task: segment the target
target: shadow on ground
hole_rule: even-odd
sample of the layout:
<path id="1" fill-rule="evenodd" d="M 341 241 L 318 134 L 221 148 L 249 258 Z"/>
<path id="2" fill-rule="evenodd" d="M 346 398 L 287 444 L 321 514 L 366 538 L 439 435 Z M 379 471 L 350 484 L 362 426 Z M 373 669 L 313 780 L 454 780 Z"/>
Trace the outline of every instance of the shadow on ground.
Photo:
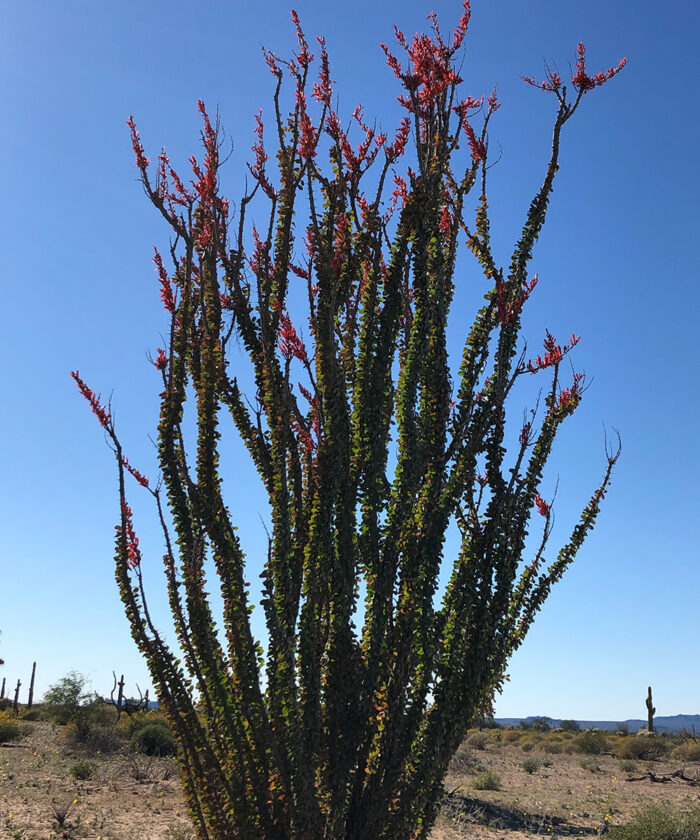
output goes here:
<path id="1" fill-rule="evenodd" d="M 442 813 L 458 830 L 460 826 L 481 825 L 487 827 L 542 835 L 556 831 L 556 837 L 573 837 L 600 836 L 598 829 L 588 826 L 579 825 L 557 816 L 525 813 L 521 810 L 504 805 L 472 798 L 458 792 L 452 792 L 445 795 L 442 805 Z"/>

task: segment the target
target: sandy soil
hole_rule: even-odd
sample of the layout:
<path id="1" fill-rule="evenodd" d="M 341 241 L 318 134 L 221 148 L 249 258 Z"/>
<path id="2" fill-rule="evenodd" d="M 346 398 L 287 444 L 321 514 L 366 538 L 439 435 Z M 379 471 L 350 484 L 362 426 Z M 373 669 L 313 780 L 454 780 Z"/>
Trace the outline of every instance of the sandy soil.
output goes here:
<path id="1" fill-rule="evenodd" d="M 671 759 L 652 763 L 638 762 L 635 772 L 623 772 L 618 758 L 611 755 L 595 756 L 585 769 L 580 763 L 589 757 L 573 754 L 549 755 L 536 749 L 525 753 L 518 744 L 503 744 L 490 740 L 485 749 L 461 748 L 447 779 L 448 794 L 431 840 L 454 840 L 471 837 L 499 840 L 530 840 L 537 836 L 566 838 L 601 836 L 607 825 L 624 823 L 642 804 L 663 800 L 684 807 L 700 806 L 700 762 L 686 763 Z M 20 742 L 0 745 L 0 836 L 25 840 L 193 840 L 173 761 L 121 755 L 82 756 L 67 750 L 58 728 L 38 722 L 31 724 L 33 731 Z M 487 769 L 500 775 L 500 791 L 477 791 L 471 787 L 475 777 Z M 69 769 L 83 757 L 95 764 L 96 772 L 89 781 L 74 781 Z M 658 776 L 682 769 L 688 778 L 698 778 L 697 786 L 677 777 L 667 782 L 629 779 L 644 775 L 650 768 Z M 551 763 L 530 775 L 520 766 L 527 757 Z"/>

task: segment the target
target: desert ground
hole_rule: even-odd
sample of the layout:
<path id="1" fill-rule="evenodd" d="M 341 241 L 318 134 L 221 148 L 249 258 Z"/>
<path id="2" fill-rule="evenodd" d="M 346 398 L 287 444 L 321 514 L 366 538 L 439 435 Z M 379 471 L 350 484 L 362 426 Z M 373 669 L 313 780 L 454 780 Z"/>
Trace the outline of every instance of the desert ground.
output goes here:
<path id="1" fill-rule="evenodd" d="M 599 754 L 580 752 L 581 736 L 567 732 L 534 733 L 517 730 L 473 730 L 453 760 L 446 783 L 447 794 L 431 840 L 482 838 L 489 840 L 529 840 L 534 837 L 602 837 L 611 826 L 622 825 L 646 802 L 670 802 L 682 810 L 700 807 L 700 743 L 676 738 L 664 746 L 666 754 L 652 760 L 621 758 L 620 754 L 639 751 L 630 740 L 618 735 L 598 736 Z M 173 758 L 150 756 L 104 742 L 86 747 L 76 742 L 70 729 L 41 720 L 20 723 L 21 739 L 0 744 L 0 836 L 28 840 L 193 840 Z M 478 790 L 475 785 L 498 788 Z"/>

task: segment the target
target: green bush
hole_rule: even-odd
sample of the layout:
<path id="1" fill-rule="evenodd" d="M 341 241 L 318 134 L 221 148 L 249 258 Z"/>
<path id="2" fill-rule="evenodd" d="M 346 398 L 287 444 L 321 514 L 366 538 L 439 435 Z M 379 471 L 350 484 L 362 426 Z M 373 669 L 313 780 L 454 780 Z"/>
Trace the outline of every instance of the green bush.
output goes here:
<path id="1" fill-rule="evenodd" d="M 582 758 L 579 763 L 582 769 L 586 770 L 590 772 L 598 772 L 600 768 L 595 758 L 591 757 Z"/>
<path id="2" fill-rule="evenodd" d="M 117 730 L 129 739 L 138 731 L 149 725 L 155 724 L 169 728 L 167 720 L 164 714 L 157 710 L 143 710 L 130 715 L 122 715 L 117 725 Z"/>
<path id="3" fill-rule="evenodd" d="M 562 743 L 559 741 L 551 740 L 544 743 L 542 747 L 544 751 L 549 754 L 558 754 L 562 753 L 563 747 Z"/>
<path id="4" fill-rule="evenodd" d="M 538 759 L 533 757 L 529 757 L 522 762 L 520 766 L 525 772 L 529 774 L 533 774 L 537 773 L 540 769 L 542 765 L 541 761 Z"/>
<path id="5" fill-rule="evenodd" d="M 628 823 L 624 827 L 613 828 L 608 835 L 611 840 L 697 840 L 700 835 L 700 809 L 696 808 L 692 811 L 684 812 L 667 804 L 648 805 L 642 810 Z"/>
<path id="6" fill-rule="evenodd" d="M 625 759 L 620 762 L 620 770 L 627 773 L 637 771 L 637 764 L 635 760 L 631 759 Z"/>
<path id="7" fill-rule="evenodd" d="M 78 761 L 71 767 L 70 772 L 71 776 L 76 780 L 88 780 L 92 778 L 96 770 L 95 764 L 83 759 Z"/>
<path id="8" fill-rule="evenodd" d="M 492 770 L 486 770 L 478 775 L 472 782 L 472 788 L 476 790 L 500 790 L 500 775 Z"/>
<path id="9" fill-rule="evenodd" d="M 568 719 L 561 721 L 560 728 L 566 732 L 579 733 L 581 730 L 580 726 L 577 721 Z"/>
<path id="10" fill-rule="evenodd" d="M 17 740 L 21 737 L 21 733 L 19 723 L 7 712 L 0 712 L 0 743 L 2 743 Z"/>
<path id="11" fill-rule="evenodd" d="M 700 742 L 696 741 L 688 741 L 676 747 L 673 751 L 673 757 L 683 761 L 694 762 L 700 761 Z"/>
<path id="12" fill-rule="evenodd" d="M 574 740 L 575 746 L 578 751 L 589 755 L 600 755 L 608 746 L 606 735 L 603 731 L 596 729 L 588 729 L 578 734 Z"/>
<path id="13" fill-rule="evenodd" d="M 72 671 L 56 683 L 50 686 L 43 697 L 43 707 L 53 721 L 60 725 L 65 725 L 73 721 L 79 729 L 88 725 L 91 710 L 95 702 L 85 690 L 88 679 L 78 672 Z"/>
<path id="14" fill-rule="evenodd" d="M 669 753 L 671 749 L 671 745 L 669 741 L 662 736 L 644 732 L 646 734 L 639 734 L 620 738 L 617 747 L 617 752 L 619 757 L 624 759 L 651 760 L 655 760 L 663 757 Z"/>
<path id="15" fill-rule="evenodd" d="M 472 748 L 478 750 L 485 750 L 490 741 L 489 735 L 485 732 L 481 731 L 476 731 L 467 738 L 467 745 Z"/>
<path id="16" fill-rule="evenodd" d="M 155 755 L 160 756 L 171 755 L 175 753 L 175 743 L 171 732 L 165 725 L 153 723 L 137 730 L 133 735 L 130 741 L 131 749 L 137 752 L 141 752 L 153 756 Z"/>

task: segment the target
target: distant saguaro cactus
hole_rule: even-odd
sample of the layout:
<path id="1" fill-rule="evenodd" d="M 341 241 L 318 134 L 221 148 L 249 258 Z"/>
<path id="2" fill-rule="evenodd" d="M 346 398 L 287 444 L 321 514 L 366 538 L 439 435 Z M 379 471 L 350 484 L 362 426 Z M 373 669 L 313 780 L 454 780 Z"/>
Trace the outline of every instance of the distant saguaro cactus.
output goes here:
<path id="1" fill-rule="evenodd" d="M 648 690 L 648 694 L 646 700 L 646 704 L 648 716 L 648 728 L 647 726 L 649 732 L 654 732 L 654 725 L 653 721 L 656 709 L 653 705 L 652 700 L 652 689 L 649 685 Z"/>
<path id="2" fill-rule="evenodd" d="M 28 697 L 27 708 L 31 709 L 33 704 L 34 690 L 35 679 L 36 671 L 36 662 L 33 662 Z"/>
<path id="3" fill-rule="evenodd" d="M 170 320 L 168 345 L 153 358 L 161 392 L 158 452 L 162 483 L 152 483 L 126 459 L 110 411 L 75 371 L 73 376 L 106 432 L 117 458 L 121 511 L 116 543 L 116 575 L 134 639 L 143 653 L 178 744 L 178 761 L 197 836 L 203 840 L 403 840 L 426 838 L 437 814 L 445 773 L 472 717 L 486 705 L 554 583 L 559 580 L 594 525 L 619 452 L 608 451 L 604 474 L 565 546 L 548 568 L 542 555 L 553 524 L 550 505 L 538 491 L 558 428 L 577 409 L 584 392 L 582 373 L 565 384 L 562 363 L 579 338 L 560 343 L 547 331 L 543 355 L 528 361 L 520 339 L 521 311 L 538 282 L 527 271 L 558 172 L 561 132 L 587 93 L 615 75 L 623 64 L 590 76 L 581 44 L 569 87 L 552 71 L 536 85 L 556 100 L 551 154 L 505 271 L 498 264 L 490 240 L 488 126 L 499 105 L 496 98 L 460 98 L 461 47 L 471 14 L 467 0 L 457 28 L 446 41 L 432 15 L 432 34 L 396 37 L 408 64 L 383 47 L 402 89 L 400 101 L 408 112 L 391 141 L 356 109 L 351 123 L 361 138 L 357 147 L 333 107 L 334 93 L 323 39 L 318 79 L 310 81 L 313 56 L 294 12 L 299 49 L 289 62 L 265 53 L 275 85 L 273 123 L 278 173 L 268 173 L 262 116 L 257 117 L 250 189 L 235 205 L 222 196 L 219 177 L 222 135 L 200 100 L 204 159 L 191 158 L 194 180 L 179 177 L 163 151 L 153 172 L 132 118 L 128 121 L 144 192 L 171 228 L 171 270 L 156 251 L 161 296 Z M 219 439 L 234 425 L 270 498 L 270 539 L 261 559 L 267 650 L 254 638 L 245 557 L 225 496 Z M 163 531 L 165 575 L 179 650 L 168 645 L 146 607 L 140 548 L 127 498 L 127 472 L 152 495 Z M 475 316 L 456 365 L 447 358 L 447 331 L 460 239 L 471 249 L 483 271 L 485 303 Z M 506 408 L 516 384 L 542 372 L 550 376 L 541 410 L 506 433 Z M 223 605 L 220 634 L 217 607 L 208 597 L 208 569 L 215 569 Z M 455 523 L 461 532 L 461 547 L 446 558 L 446 532 Z M 256 385 L 246 398 L 239 375 L 243 355 Z M 308 323 L 308 344 L 292 322 L 301 307 Z M 543 517 L 535 545 L 526 542 L 533 515 Z M 285 76 L 294 88 L 289 113 L 282 103 Z M 449 577 L 441 599 L 436 593 L 445 564 Z M 394 171 L 409 157 L 404 175 Z"/>

